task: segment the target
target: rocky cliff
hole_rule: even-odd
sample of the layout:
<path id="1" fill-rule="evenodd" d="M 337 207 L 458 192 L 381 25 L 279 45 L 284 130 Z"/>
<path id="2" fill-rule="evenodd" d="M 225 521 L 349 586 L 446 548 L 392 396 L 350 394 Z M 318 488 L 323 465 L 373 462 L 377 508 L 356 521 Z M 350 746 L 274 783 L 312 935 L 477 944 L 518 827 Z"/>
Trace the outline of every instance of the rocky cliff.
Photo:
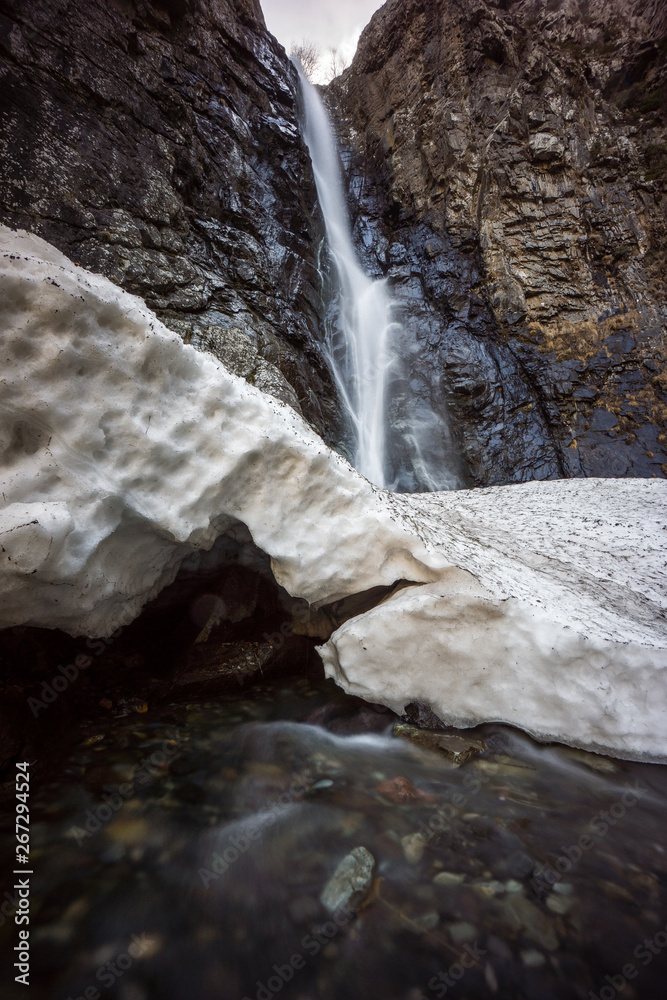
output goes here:
<path id="1" fill-rule="evenodd" d="M 667 11 L 658 0 L 388 0 L 364 30 L 353 65 L 329 87 L 328 100 L 339 124 L 358 244 L 370 272 L 389 276 L 405 323 L 412 325 L 422 347 L 414 363 L 414 386 L 433 398 L 444 388 L 472 483 L 485 484 L 567 476 L 664 476 L 667 471 L 667 377 L 664 354 L 667 313 L 667 66 Z"/>
<path id="2" fill-rule="evenodd" d="M 411 388 L 436 410 L 448 408 L 470 485 L 574 476 L 664 476 L 667 465 L 667 376 L 665 372 L 667 119 L 665 109 L 667 16 L 658 0 L 502 0 L 389 0 L 365 28 L 353 66 L 329 88 L 328 99 L 338 122 L 359 249 L 369 274 L 389 276 L 402 319 L 420 347 L 412 361 Z M 214 353 L 233 371 L 291 404 L 332 442 L 342 438 L 336 394 L 319 348 L 323 306 L 317 262 L 322 235 L 310 162 L 298 132 L 297 78 L 281 47 L 266 30 L 258 0 L 73 0 L 0 0 L 0 221 L 38 233 L 78 262 L 138 294 L 187 342 Z"/>
<path id="3" fill-rule="evenodd" d="M 0 0 L 0 221 L 38 233 L 83 266 L 102 273 L 145 300 L 184 340 L 215 353 L 231 370 L 298 408 L 323 434 L 336 424 L 336 407 L 330 378 L 319 354 L 316 337 L 321 306 L 315 256 L 320 234 L 313 220 L 316 195 L 308 157 L 299 137 L 296 103 L 297 77 L 283 50 L 266 30 L 258 0 L 52 0 Z"/>

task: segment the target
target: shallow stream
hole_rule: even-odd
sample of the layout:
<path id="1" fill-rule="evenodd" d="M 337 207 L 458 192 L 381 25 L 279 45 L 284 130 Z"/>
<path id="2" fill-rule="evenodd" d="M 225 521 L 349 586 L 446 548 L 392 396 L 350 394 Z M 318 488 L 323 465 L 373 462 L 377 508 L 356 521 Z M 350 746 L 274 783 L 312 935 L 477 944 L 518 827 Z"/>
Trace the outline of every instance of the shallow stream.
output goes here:
<path id="1" fill-rule="evenodd" d="M 222 703 L 179 705 L 83 726 L 57 775 L 32 787 L 31 987 L 11 987 L 5 996 L 98 1000 L 268 1000 L 275 996 L 297 1000 L 420 1000 L 424 998 L 581 998 L 659 1000 L 667 993 L 667 767 L 621 762 L 561 747 L 542 747 L 503 725 L 488 725 L 464 733 L 456 751 L 432 749 L 393 734 L 394 717 L 348 698 L 329 683 L 300 680 L 266 685 Z M 18 935 L 13 921 L 5 916 L 0 932 L 5 965 Z M 13 871 L 13 830 L 4 822 L 2 872 Z M 336 869 L 346 858 L 353 885 Z"/>

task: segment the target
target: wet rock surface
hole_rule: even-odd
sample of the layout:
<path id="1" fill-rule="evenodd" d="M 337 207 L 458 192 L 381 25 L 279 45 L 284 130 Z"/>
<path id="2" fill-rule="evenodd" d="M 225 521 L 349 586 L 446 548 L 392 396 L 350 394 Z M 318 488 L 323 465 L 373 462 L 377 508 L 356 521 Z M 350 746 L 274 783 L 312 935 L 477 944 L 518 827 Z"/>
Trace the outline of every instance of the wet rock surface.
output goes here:
<path id="1" fill-rule="evenodd" d="M 483 744 L 478 741 L 450 732 L 449 733 L 430 730 L 400 722 L 394 725 L 393 732 L 395 736 L 411 741 L 432 751 L 439 751 L 455 764 L 459 766 L 464 763 L 483 749 Z"/>
<path id="2" fill-rule="evenodd" d="M 111 998 L 230 1000 L 278 993 L 294 1000 L 365 1000 L 370 994 L 393 1000 L 439 996 L 443 990 L 474 1000 L 496 996 L 516 1000 L 580 1000 L 624 976 L 624 997 L 662 999 L 667 957 L 666 769 L 611 760 L 615 770 L 600 772 L 598 756 L 539 745 L 506 727 L 488 724 L 473 733 L 483 750 L 457 768 L 439 754 L 386 734 L 369 736 L 363 708 L 331 685 L 300 678 L 239 691 L 225 703 L 197 701 L 84 724 L 72 733 L 72 749 L 64 757 L 52 752 L 50 770 L 33 784 L 31 796 L 31 988 L 38 997 L 81 996 L 92 985 Z M 349 907 L 327 908 L 328 894 L 343 868 L 361 887 Z M 10 871 L 15 829 L 4 818 L 1 837 L 3 864 Z M 15 924 L 7 919 L 0 928 L 0 944 L 8 957 L 15 942 Z M 387 798 L 386 785 L 418 790 L 418 796 Z M 328 727 L 345 716 L 349 735 L 342 737 Z M 23 995 L 11 981 L 6 996 Z"/>
<path id="3" fill-rule="evenodd" d="M 0 11 L 0 221 L 44 237 L 73 260 L 142 297 L 183 340 L 217 355 L 232 371 L 297 408 L 323 434 L 336 429 L 336 395 L 316 341 L 322 305 L 315 256 L 321 235 L 315 209 L 316 196 L 309 159 L 297 131 L 297 75 L 282 48 L 266 30 L 257 0 L 183 0 L 179 2 L 54 2 L 2 0 Z"/>
<path id="4" fill-rule="evenodd" d="M 389 0 L 365 30 L 354 65 L 328 88 L 328 99 L 339 125 L 358 248 L 368 274 L 387 277 L 398 302 L 397 314 L 419 348 L 391 389 L 396 418 L 407 395 L 450 417 L 452 465 L 462 453 L 461 478 L 471 486 L 573 476 L 664 476 L 667 459 L 665 361 L 667 133 L 665 122 L 665 19 L 660 5 L 629 0 L 565 0 L 559 3 Z M 185 340 L 218 356 L 231 370 L 298 409 L 326 438 L 344 452 L 349 444 L 320 342 L 329 293 L 318 271 L 322 232 L 310 162 L 298 132 L 297 74 L 267 30 L 257 0 L 107 3 L 2 0 L 0 4 L 0 221 L 42 235 L 73 259 L 139 295 Z"/>
<path id="5" fill-rule="evenodd" d="M 391 0 L 377 12 L 363 34 L 352 67 L 328 87 L 327 98 L 339 127 L 358 248 L 370 273 L 387 276 L 397 300 L 399 316 L 421 345 L 412 365 L 411 390 L 448 412 L 473 485 L 575 476 L 664 476 L 667 469 L 667 398 L 665 380 L 667 189 L 667 23 L 662 5 L 621 0 L 570 0 L 506 2 Z"/>

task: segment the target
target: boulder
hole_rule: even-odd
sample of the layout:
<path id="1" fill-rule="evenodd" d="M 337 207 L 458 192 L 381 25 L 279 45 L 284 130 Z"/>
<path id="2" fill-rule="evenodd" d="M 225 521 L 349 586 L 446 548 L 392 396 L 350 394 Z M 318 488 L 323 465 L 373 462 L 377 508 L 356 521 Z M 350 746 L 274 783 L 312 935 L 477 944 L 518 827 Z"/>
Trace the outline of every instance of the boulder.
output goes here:
<path id="1" fill-rule="evenodd" d="M 564 155 L 565 149 L 563 142 L 557 137 L 548 133 L 539 132 L 532 135 L 529 140 L 529 147 L 532 159 L 538 162 L 548 162 L 561 161 Z"/>

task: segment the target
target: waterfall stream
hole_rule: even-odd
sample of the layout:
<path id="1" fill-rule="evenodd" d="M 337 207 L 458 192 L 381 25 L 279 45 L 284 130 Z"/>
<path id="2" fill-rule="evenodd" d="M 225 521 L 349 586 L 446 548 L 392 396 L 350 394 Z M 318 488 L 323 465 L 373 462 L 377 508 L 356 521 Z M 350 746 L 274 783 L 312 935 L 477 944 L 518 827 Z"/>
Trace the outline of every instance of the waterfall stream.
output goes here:
<path id="1" fill-rule="evenodd" d="M 426 397 L 415 395 L 410 364 L 419 349 L 396 318 L 396 302 L 392 299 L 386 279 L 372 279 L 361 269 L 353 243 L 336 139 L 324 103 L 297 63 L 301 84 L 304 113 L 303 136 L 310 153 L 318 195 L 337 284 L 337 294 L 325 333 L 325 351 L 349 422 L 352 441 L 352 463 L 359 472 L 376 485 L 409 493 L 455 488 L 461 484 L 444 410 L 437 412 Z"/>

